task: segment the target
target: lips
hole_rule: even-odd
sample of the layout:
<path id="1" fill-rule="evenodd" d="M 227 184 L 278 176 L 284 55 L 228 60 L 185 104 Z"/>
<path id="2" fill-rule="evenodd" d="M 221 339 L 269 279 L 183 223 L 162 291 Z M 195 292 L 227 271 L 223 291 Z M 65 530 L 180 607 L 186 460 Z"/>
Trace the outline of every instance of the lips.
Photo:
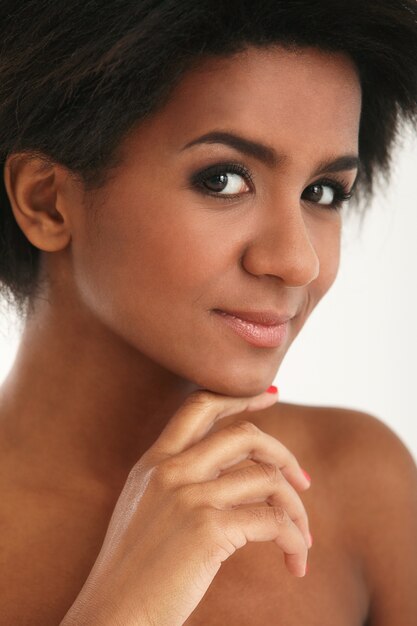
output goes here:
<path id="1" fill-rule="evenodd" d="M 272 310 L 258 311 L 246 311 L 223 309 L 215 309 L 215 312 L 225 315 L 230 315 L 245 321 L 266 326 L 273 326 L 283 324 L 294 317 L 294 314 L 288 313 L 278 313 Z"/>
<path id="2" fill-rule="evenodd" d="M 289 316 L 278 315 L 277 313 L 269 311 L 246 312 L 234 311 L 240 315 L 252 318 L 252 320 L 236 316 L 232 313 L 220 310 L 215 310 L 216 315 L 221 322 L 222 328 L 227 327 L 247 342 L 259 348 L 276 348 L 284 344 L 287 339 L 289 330 L 287 322 L 275 323 L 285 319 L 288 321 Z M 267 324 L 252 321 L 254 317 L 270 323 Z"/>

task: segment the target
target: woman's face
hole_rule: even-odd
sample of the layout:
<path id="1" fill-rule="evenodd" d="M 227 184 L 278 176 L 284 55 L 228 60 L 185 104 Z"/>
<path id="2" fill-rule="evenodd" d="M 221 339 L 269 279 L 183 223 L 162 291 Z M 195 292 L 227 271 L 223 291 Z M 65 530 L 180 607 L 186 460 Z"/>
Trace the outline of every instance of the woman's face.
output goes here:
<path id="1" fill-rule="evenodd" d="M 199 386 L 232 395 L 250 395 L 262 392 L 273 380 L 287 350 L 318 302 L 332 285 L 338 271 L 343 208 L 338 212 L 330 205 L 337 194 L 332 184 L 343 183 L 350 191 L 358 171 L 346 163 L 339 172 L 322 165 L 346 155 L 357 155 L 361 100 L 360 83 L 353 63 L 343 54 L 332 55 L 310 48 L 296 54 L 277 47 L 266 49 L 251 48 L 232 57 L 206 60 L 182 78 L 164 108 L 134 129 L 121 146 L 125 162 L 116 175 L 102 190 L 92 192 L 93 213 L 81 205 L 71 207 L 71 264 L 77 295 L 99 321 L 144 356 Z M 232 331 L 214 309 L 253 311 L 271 310 L 296 316 L 288 322 L 286 341 L 278 347 L 256 347 Z M 213 131 L 233 134 L 263 145 L 276 152 L 276 162 L 259 158 L 266 150 L 251 154 L 221 142 L 188 144 Z M 230 164 L 238 165 L 238 171 L 230 171 Z M 321 187 L 310 187 L 326 178 Z M 212 168 L 221 163 L 220 173 Z"/>

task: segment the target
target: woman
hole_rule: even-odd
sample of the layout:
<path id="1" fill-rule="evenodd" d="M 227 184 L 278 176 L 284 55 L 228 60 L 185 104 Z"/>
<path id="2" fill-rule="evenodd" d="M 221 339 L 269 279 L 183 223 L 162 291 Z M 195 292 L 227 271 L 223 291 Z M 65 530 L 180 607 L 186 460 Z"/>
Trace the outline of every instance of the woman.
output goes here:
<path id="1" fill-rule="evenodd" d="M 410 626 L 416 622 L 417 470 L 409 450 L 387 426 L 371 415 L 350 409 L 313 407 L 278 402 L 272 382 L 289 347 L 337 276 L 342 219 L 350 196 L 357 207 L 371 199 L 376 173 L 389 174 L 390 156 L 400 121 L 417 119 L 417 13 L 415 0 L 337 3 L 305 1 L 215 2 L 204 1 L 33 2 L 1 1 L 0 146 L 4 170 L 1 200 L 1 278 L 4 296 L 13 300 L 25 324 L 17 357 L 0 393 L 0 451 L 2 499 L 1 624 L 162 625 L 265 624 L 355 626 Z"/>

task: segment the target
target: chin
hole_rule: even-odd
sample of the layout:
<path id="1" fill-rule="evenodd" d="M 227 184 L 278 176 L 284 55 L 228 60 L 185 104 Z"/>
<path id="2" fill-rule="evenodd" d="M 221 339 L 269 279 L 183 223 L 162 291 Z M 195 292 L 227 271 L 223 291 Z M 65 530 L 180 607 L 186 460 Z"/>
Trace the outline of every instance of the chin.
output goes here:
<path id="1" fill-rule="evenodd" d="M 253 365 L 246 374 L 240 367 L 238 372 L 227 373 L 219 368 L 217 372 L 211 377 L 202 375 L 198 380 L 194 379 L 193 381 L 200 389 L 204 389 L 218 394 L 235 397 L 252 397 L 265 392 L 268 387 L 273 384 L 277 373 L 277 368 L 265 370 L 264 376 L 258 367 L 254 373 Z"/>

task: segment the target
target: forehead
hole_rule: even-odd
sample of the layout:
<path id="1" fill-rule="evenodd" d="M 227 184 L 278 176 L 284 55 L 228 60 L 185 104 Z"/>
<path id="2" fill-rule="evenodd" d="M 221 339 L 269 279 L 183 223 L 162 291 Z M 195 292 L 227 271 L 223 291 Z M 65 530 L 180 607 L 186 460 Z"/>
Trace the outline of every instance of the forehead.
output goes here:
<path id="1" fill-rule="evenodd" d="M 247 130 L 253 136 L 258 135 L 272 139 L 275 134 L 279 140 L 305 144 L 310 140 L 315 142 L 320 135 L 336 149 L 342 140 L 355 148 L 359 127 L 361 103 L 361 90 L 359 78 L 353 61 L 344 53 L 329 53 L 312 48 L 304 48 L 295 52 L 275 46 L 267 48 L 249 48 L 230 57 L 214 57 L 203 60 L 194 68 L 185 73 L 171 93 L 169 101 L 151 120 L 164 135 L 166 142 L 176 145 L 185 138 L 190 138 L 211 128 L 238 128 Z"/>

